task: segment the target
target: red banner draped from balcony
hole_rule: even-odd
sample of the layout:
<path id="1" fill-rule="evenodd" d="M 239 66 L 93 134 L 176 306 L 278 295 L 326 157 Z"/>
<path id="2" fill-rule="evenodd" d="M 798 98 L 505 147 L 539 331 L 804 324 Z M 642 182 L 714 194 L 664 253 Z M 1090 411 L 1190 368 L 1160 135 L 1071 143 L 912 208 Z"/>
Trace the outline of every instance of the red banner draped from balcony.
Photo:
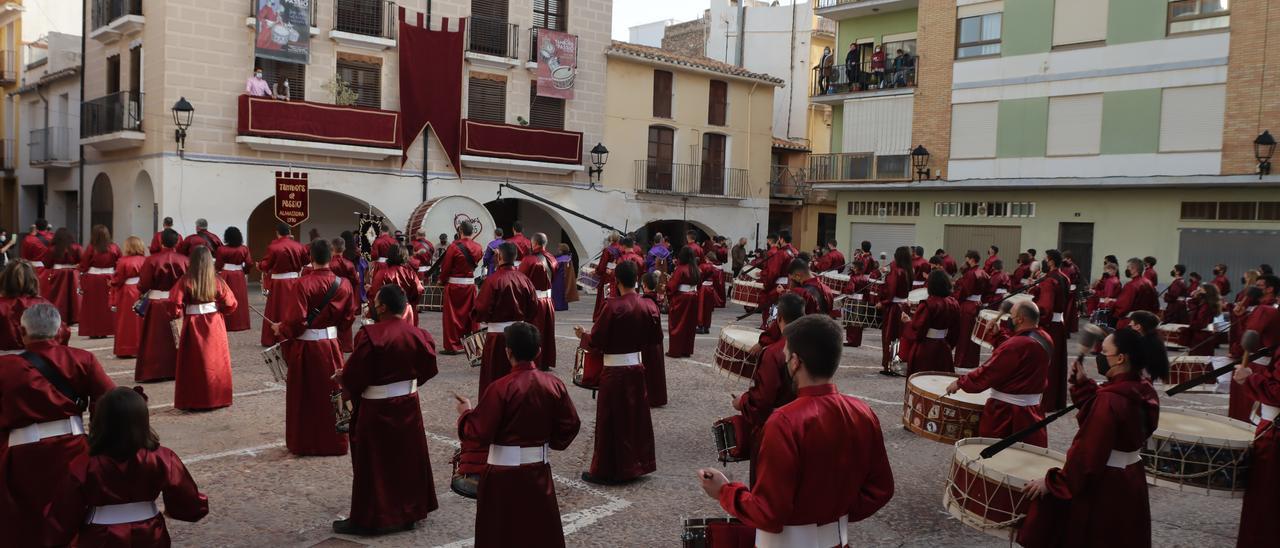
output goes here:
<path id="1" fill-rule="evenodd" d="M 400 113 L 360 107 L 314 103 L 302 101 L 282 101 L 264 97 L 253 97 L 243 94 L 239 99 L 238 134 L 243 135 L 387 148 L 401 148 Z"/>
<path id="2" fill-rule="evenodd" d="M 401 110 L 404 117 L 402 132 L 403 149 L 407 160 L 407 149 L 425 126 L 429 125 L 448 156 L 453 169 L 460 175 L 459 148 L 462 96 L 463 53 L 466 19 L 459 19 L 457 32 L 448 32 L 449 18 L 442 18 L 441 30 L 431 30 L 429 21 L 424 24 L 423 14 L 417 14 L 416 25 L 406 22 L 406 10 L 400 7 L 398 45 Z"/>
<path id="3" fill-rule="evenodd" d="M 570 164 L 581 164 L 582 148 L 582 133 L 578 132 L 464 120 L 462 150 L 464 154 L 520 160 Z"/>

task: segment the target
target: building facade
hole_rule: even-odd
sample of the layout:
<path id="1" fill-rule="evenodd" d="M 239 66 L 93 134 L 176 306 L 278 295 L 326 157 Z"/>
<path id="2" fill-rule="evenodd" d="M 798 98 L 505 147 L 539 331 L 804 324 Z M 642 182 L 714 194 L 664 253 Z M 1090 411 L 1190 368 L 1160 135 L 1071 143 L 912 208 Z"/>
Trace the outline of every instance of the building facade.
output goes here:
<path id="1" fill-rule="evenodd" d="M 15 135 L 15 176 L 20 185 L 18 205 L 20 226 L 27 226 L 40 216 L 57 226 L 66 226 L 78 233 L 80 228 L 80 194 L 78 106 L 80 102 L 81 36 L 52 32 L 34 42 L 27 44 L 23 83 L 14 93 L 19 113 Z M 110 211 L 111 204 L 98 203 L 95 209 L 100 220 L 103 211 Z M 98 222 L 90 218 L 90 225 Z"/>
<path id="2" fill-rule="evenodd" d="M 1266 261 L 1266 251 L 1280 245 L 1280 204 L 1275 197 L 1278 176 L 1258 177 L 1253 142 L 1263 131 L 1280 127 L 1280 97 L 1275 89 L 1280 65 L 1260 54 L 1267 37 L 1280 41 L 1280 10 L 1266 11 L 1266 0 L 1219 3 L 1178 0 L 1066 0 L 902 2 L 829 0 L 818 2 L 818 14 L 839 19 L 841 44 L 877 34 L 889 50 L 914 26 L 917 56 L 910 86 L 885 89 L 877 84 L 815 91 L 814 102 L 837 102 L 839 129 L 833 129 L 833 154 L 811 156 L 810 169 L 837 196 L 840 230 L 851 243 L 871 239 L 877 252 L 912 243 L 958 255 L 998 244 L 1010 267 L 1018 249 L 1070 249 L 1085 269 L 1096 277 L 1101 256 L 1157 256 L 1163 268 L 1179 262 L 1206 276 L 1214 263 L 1225 262 L 1235 273 Z M 923 145 L 930 154 L 922 182 L 907 155 L 913 145 Z"/>

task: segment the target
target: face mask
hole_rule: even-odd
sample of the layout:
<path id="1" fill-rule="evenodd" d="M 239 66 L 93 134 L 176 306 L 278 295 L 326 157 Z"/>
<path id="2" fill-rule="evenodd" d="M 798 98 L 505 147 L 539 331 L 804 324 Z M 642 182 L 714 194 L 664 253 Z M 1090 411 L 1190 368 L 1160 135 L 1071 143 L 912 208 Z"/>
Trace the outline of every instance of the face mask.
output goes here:
<path id="1" fill-rule="evenodd" d="M 256 78 L 261 78 L 263 77 L 263 73 L 261 72 L 256 72 L 255 75 Z"/>
<path id="2" fill-rule="evenodd" d="M 1096 367 L 1099 374 L 1105 376 L 1110 367 L 1109 363 L 1106 356 L 1098 352 L 1095 356 Z"/>
<path id="3" fill-rule="evenodd" d="M 2 243 L 6 242 L 8 238 L 7 235 L 0 235 L 0 243 Z"/>

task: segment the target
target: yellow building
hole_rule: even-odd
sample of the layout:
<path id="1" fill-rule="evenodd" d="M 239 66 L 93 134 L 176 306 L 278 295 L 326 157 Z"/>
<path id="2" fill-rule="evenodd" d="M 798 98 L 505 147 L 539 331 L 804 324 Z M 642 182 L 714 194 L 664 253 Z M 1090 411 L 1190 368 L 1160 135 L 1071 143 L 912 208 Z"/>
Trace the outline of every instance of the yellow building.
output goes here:
<path id="1" fill-rule="evenodd" d="M 18 98 L 12 95 L 20 84 L 22 73 L 22 1 L 9 1 L 0 6 L 0 97 L 4 97 L 4 108 L 0 110 L 0 127 L 4 128 L 0 143 L 0 215 L 0 226 L 11 231 L 19 230 L 18 182 L 14 173 L 16 145 L 14 137 L 20 129 L 18 123 Z"/>

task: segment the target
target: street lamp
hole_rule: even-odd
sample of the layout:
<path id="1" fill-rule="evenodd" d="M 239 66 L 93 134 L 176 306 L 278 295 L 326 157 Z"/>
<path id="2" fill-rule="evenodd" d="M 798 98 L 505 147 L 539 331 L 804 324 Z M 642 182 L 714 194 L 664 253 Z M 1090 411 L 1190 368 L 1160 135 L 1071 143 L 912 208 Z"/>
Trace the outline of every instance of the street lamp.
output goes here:
<path id="1" fill-rule="evenodd" d="M 178 145 L 179 153 L 185 149 L 185 140 L 187 133 L 187 129 L 191 126 L 194 113 L 194 107 L 183 96 L 172 107 L 173 118 L 177 129 L 175 131 L 175 140 Z"/>
<path id="2" fill-rule="evenodd" d="M 1265 131 L 1253 141 L 1254 147 L 1255 157 L 1258 162 L 1258 171 L 1260 179 L 1264 176 L 1270 174 L 1271 168 L 1270 160 L 1275 152 L 1276 145 L 1276 141 L 1267 130 Z"/>
<path id="3" fill-rule="evenodd" d="M 596 181 L 599 181 L 608 157 L 609 151 L 603 144 L 598 142 L 590 151 L 590 157 L 593 167 L 588 168 L 589 176 L 589 181 L 593 189 Z"/>
<path id="4" fill-rule="evenodd" d="M 923 145 L 918 145 L 910 153 L 912 164 L 915 170 L 916 180 L 922 181 L 928 178 L 929 174 L 928 163 L 929 165 L 930 154 Z"/>

